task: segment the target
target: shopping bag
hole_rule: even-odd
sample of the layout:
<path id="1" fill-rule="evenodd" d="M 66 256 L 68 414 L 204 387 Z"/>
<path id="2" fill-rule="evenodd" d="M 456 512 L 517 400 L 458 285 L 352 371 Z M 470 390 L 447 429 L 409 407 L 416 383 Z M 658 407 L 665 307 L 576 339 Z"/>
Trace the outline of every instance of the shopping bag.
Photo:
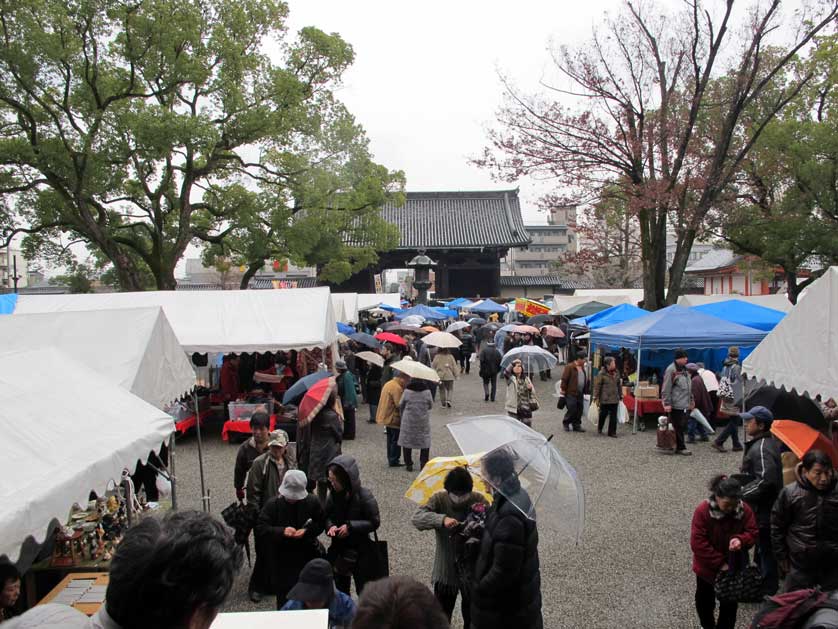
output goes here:
<path id="1" fill-rule="evenodd" d="M 158 491 L 159 499 L 170 498 L 172 489 L 171 481 L 166 477 L 162 474 L 158 473 L 155 480 L 155 484 Z"/>
<path id="2" fill-rule="evenodd" d="M 621 400 L 618 404 L 617 415 L 619 425 L 620 424 L 625 424 L 629 422 L 629 416 L 627 408 Z"/>
<path id="3" fill-rule="evenodd" d="M 657 441 L 657 448 L 663 450 L 674 451 L 677 443 L 675 430 L 668 418 L 669 417 L 661 415 L 658 420 Z"/>
<path id="4" fill-rule="evenodd" d="M 364 557 L 366 565 L 365 573 L 368 581 L 372 581 L 387 577 L 389 576 L 389 558 L 388 545 L 385 540 L 379 540 L 376 532 L 374 532 L 374 540 L 372 544 L 371 551 L 368 555 Z"/>
<path id="5" fill-rule="evenodd" d="M 599 404 L 596 402 L 591 402 L 587 411 L 587 415 L 588 421 L 598 428 L 599 422 Z"/>
<path id="6" fill-rule="evenodd" d="M 591 396 L 587 394 L 583 396 L 583 416 L 586 416 L 589 410 L 591 403 Z"/>
<path id="7" fill-rule="evenodd" d="M 719 571 L 714 584 L 717 599 L 723 602 L 756 603 L 762 601 L 763 582 L 764 578 L 759 568 L 750 562 L 747 553 L 737 552 L 731 552 L 728 564 L 728 569 Z"/>
<path id="8" fill-rule="evenodd" d="M 701 412 L 699 409 L 695 408 L 691 413 L 691 417 L 697 421 L 709 434 L 714 434 L 715 431 L 709 422 Z"/>

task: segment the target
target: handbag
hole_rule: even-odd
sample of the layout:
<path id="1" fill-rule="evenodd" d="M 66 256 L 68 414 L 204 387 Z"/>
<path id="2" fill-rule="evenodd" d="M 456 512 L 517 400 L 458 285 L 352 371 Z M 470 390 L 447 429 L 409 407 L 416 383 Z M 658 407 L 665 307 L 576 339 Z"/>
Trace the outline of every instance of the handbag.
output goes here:
<path id="1" fill-rule="evenodd" d="M 526 403 L 522 403 L 517 406 L 516 414 L 519 419 L 532 419 L 532 410 L 530 404 Z"/>
<path id="2" fill-rule="evenodd" d="M 530 394 L 529 408 L 531 412 L 537 411 L 540 407 L 540 403 L 533 390 Z"/>
<path id="3" fill-rule="evenodd" d="M 558 400 L 557 405 L 558 410 L 562 410 L 566 408 L 566 397 L 563 395 L 561 395 Z"/>
<path id="4" fill-rule="evenodd" d="M 658 429 L 656 433 L 657 441 L 656 445 L 658 449 L 671 452 L 674 452 L 677 446 L 677 442 L 675 430 L 668 417 L 661 415 L 658 420 Z"/>
<path id="5" fill-rule="evenodd" d="M 714 585 L 716 596 L 722 602 L 755 603 L 763 601 L 763 584 L 764 578 L 759 568 L 750 562 L 747 554 L 740 552 L 731 552 L 729 556 L 728 568 L 719 572 L 716 577 Z"/>
<path id="6" fill-rule="evenodd" d="M 390 576 L 389 563 L 389 556 L 388 545 L 385 540 L 379 540 L 377 532 L 373 532 L 374 537 L 369 554 L 367 558 L 368 568 L 366 575 L 369 581 L 376 580 Z"/>

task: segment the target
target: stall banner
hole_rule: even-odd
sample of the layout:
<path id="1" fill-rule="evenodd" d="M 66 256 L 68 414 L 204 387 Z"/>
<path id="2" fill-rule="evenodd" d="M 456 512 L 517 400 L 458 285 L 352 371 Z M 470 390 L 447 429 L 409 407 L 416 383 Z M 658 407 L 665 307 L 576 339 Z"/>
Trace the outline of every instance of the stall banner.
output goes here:
<path id="1" fill-rule="evenodd" d="M 378 294 L 383 293 L 383 283 L 381 274 L 374 274 L 375 292 Z"/>
<path id="2" fill-rule="evenodd" d="M 515 303 L 515 311 L 524 314 L 527 318 L 542 314 L 549 314 L 551 308 L 541 303 L 533 300 L 522 298 L 516 298 Z"/>

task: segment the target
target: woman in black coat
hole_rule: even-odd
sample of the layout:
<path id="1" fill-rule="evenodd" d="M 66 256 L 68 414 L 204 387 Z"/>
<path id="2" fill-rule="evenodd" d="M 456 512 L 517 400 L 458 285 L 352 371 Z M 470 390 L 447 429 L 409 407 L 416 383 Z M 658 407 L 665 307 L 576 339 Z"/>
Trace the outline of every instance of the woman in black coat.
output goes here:
<path id="1" fill-rule="evenodd" d="M 356 592 L 360 595 L 366 582 L 382 577 L 376 570 L 373 541 L 369 536 L 380 527 L 380 516 L 378 504 L 372 493 L 361 485 L 359 468 L 355 459 L 348 455 L 340 455 L 329 464 L 328 473 L 330 488 L 326 503 L 326 535 L 332 539 L 327 555 L 334 568 L 336 588 L 349 595 L 354 575 Z"/>
<path id="2" fill-rule="evenodd" d="M 382 377 L 382 368 L 374 364 L 369 364 L 365 384 L 365 394 L 366 400 L 369 406 L 370 416 L 368 423 L 374 424 L 379 400 L 381 393 L 382 385 L 381 381 Z"/>
<path id="3" fill-rule="evenodd" d="M 269 561 L 270 582 L 276 595 L 277 610 L 281 609 L 286 603 L 286 595 L 297 582 L 302 569 L 310 560 L 320 556 L 320 547 L 317 542 L 317 537 L 324 529 L 324 514 L 320 501 L 306 490 L 307 481 L 305 473 L 298 470 L 289 470 L 285 475 L 279 490 L 279 496 L 270 498 L 262 509 L 255 531 L 257 536 L 261 537 L 270 550 Z"/>
<path id="4" fill-rule="evenodd" d="M 538 554 L 538 535 L 535 522 L 526 517 L 518 507 L 529 510 L 531 503 L 529 497 L 521 486 L 516 474 L 511 456 L 502 450 L 493 452 L 483 459 L 482 468 L 493 489 L 494 501 L 487 517 L 476 566 L 471 598 L 471 624 L 474 629 L 543 629 L 541 608 L 540 569 Z"/>

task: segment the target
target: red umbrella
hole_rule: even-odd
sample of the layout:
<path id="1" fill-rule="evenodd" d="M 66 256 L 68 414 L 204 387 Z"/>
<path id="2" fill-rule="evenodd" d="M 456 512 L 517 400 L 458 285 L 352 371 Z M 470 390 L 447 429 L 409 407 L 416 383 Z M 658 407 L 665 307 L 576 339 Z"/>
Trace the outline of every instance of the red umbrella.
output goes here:
<path id="1" fill-rule="evenodd" d="M 376 339 L 383 342 L 388 342 L 400 345 L 407 347 L 407 342 L 401 337 L 395 334 L 388 332 L 382 332 L 375 335 Z"/>
<path id="2" fill-rule="evenodd" d="M 327 404 L 333 392 L 337 390 L 336 381 L 334 377 L 329 377 L 317 382 L 309 388 L 299 404 L 298 411 L 298 427 L 303 427 L 310 424 L 319 411 Z"/>
<path id="3" fill-rule="evenodd" d="M 564 332 L 556 326 L 550 325 L 546 325 L 541 328 L 542 333 L 543 333 L 547 336 L 555 338 L 564 338 L 565 336 Z"/>

